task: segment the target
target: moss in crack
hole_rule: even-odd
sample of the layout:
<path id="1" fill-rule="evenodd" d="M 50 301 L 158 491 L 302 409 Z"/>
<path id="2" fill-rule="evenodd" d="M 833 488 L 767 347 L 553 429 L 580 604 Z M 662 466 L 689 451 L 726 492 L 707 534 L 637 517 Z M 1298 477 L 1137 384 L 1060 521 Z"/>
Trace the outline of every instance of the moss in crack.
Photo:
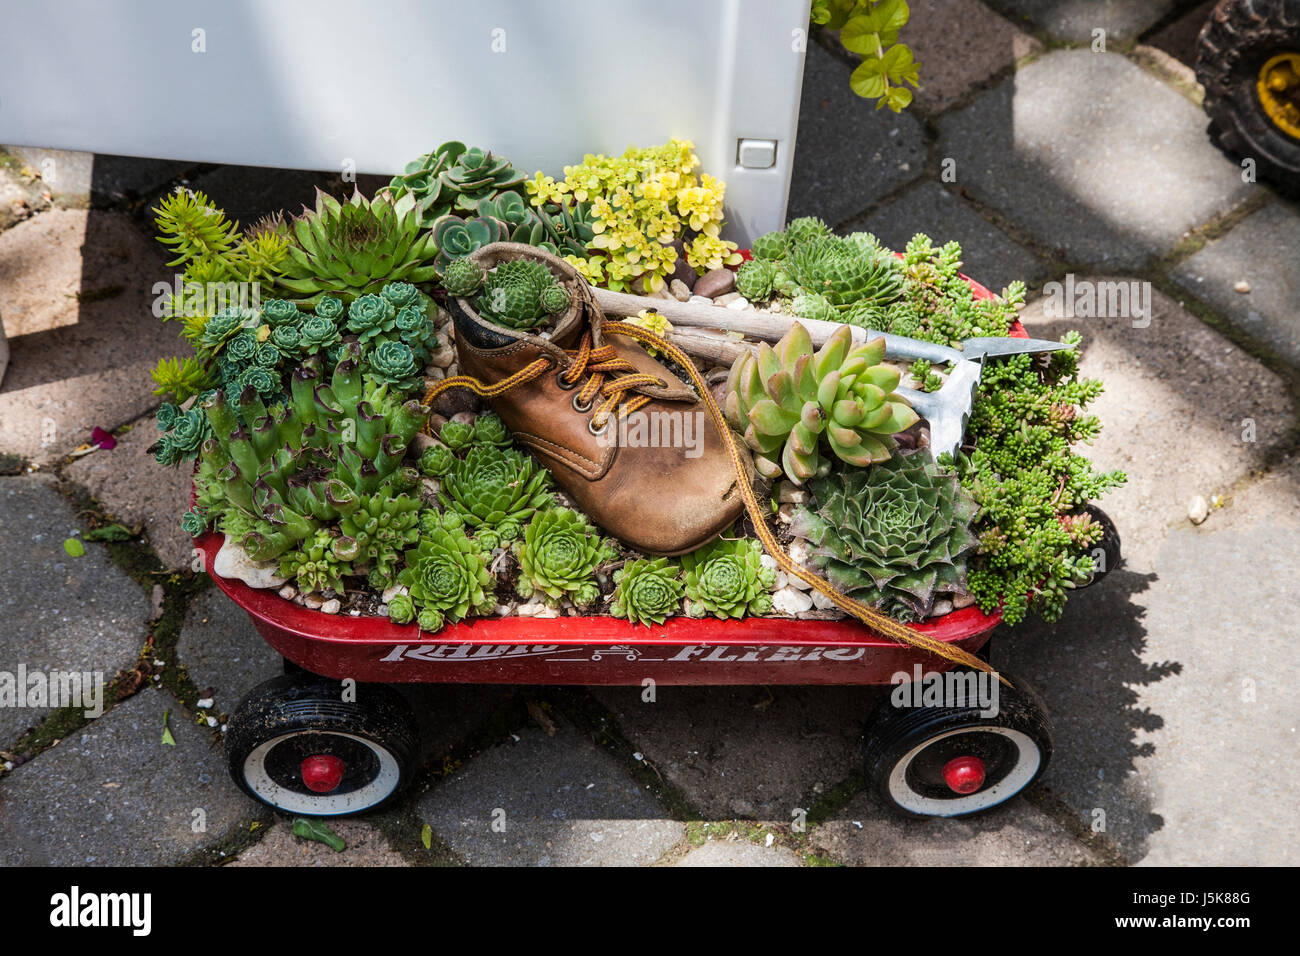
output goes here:
<path id="1" fill-rule="evenodd" d="M 237 826 L 223 839 L 214 845 L 196 850 L 185 857 L 176 865 L 184 867 L 220 866 L 230 863 L 246 850 L 260 842 L 268 831 L 276 816 L 267 808 L 242 822 Z"/>

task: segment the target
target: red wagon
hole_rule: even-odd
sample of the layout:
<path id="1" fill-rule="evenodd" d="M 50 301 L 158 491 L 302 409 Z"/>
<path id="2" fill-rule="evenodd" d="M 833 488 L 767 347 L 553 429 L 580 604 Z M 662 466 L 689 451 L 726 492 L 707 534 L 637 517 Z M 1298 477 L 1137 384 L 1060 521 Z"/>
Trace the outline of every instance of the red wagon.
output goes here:
<path id="1" fill-rule="evenodd" d="M 289 813 L 325 816 L 353 814 L 379 806 L 394 797 L 419 768 L 419 721 L 398 686 L 417 682 L 580 685 L 890 684 L 915 683 L 942 690 L 941 700 L 915 693 L 907 707 L 884 701 L 867 728 L 865 751 L 867 775 L 885 800 L 901 812 L 921 816 L 959 816 L 983 810 L 1007 800 L 1033 782 L 1047 765 L 1052 749 L 1050 721 L 1041 700 L 1016 677 L 1009 688 L 972 671 L 936 679 L 952 667 L 949 662 L 879 636 L 858 622 L 759 618 L 730 621 L 676 617 L 652 628 L 609 617 L 487 618 L 461 622 L 431 634 L 381 618 L 326 614 L 282 599 L 276 593 L 212 575 L 221 590 L 248 613 L 260 635 L 287 661 L 286 674 L 255 687 L 241 702 L 228 724 L 227 749 L 232 778 L 250 796 Z M 916 625 L 917 629 L 976 654 L 984 652 L 1000 618 L 971 606 Z M 209 572 L 223 536 L 211 532 L 196 540 Z M 1108 528 L 1106 569 L 1118 561 L 1118 539 L 1105 516 L 1093 509 Z M 367 686 L 353 695 L 340 692 L 345 679 Z M 972 282 L 978 298 L 991 293 Z"/>

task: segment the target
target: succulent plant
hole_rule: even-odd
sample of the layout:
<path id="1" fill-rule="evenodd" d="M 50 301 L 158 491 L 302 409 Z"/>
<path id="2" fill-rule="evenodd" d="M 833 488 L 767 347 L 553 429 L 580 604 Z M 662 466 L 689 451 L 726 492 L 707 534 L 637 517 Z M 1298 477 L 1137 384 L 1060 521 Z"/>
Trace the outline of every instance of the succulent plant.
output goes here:
<path id="1" fill-rule="evenodd" d="M 759 615 L 766 613 L 771 607 L 770 591 L 775 584 L 776 572 L 761 563 L 762 545 L 757 539 L 719 539 L 681 558 L 687 615 L 698 618 L 711 614 L 720 619 L 739 618 L 746 614 Z"/>
<path id="2" fill-rule="evenodd" d="M 474 426 L 470 423 L 459 421 L 453 419 L 444 423 L 440 429 L 439 436 L 442 442 L 454 452 L 459 452 L 468 448 L 474 439 Z"/>
<path id="3" fill-rule="evenodd" d="M 208 319 L 199 338 L 199 343 L 202 347 L 216 351 L 230 338 L 243 328 L 254 328 L 257 324 L 257 313 L 249 308 L 233 306 L 221 310 Z"/>
<path id="4" fill-rule="evenodd" d="M 457 622 L 471 613 L 488 614 L 496 604 L 492 576 L 488 569 L 488 554 L 462 531 L 435 526 L 422 534 L 416 547 L 405 552 L 405 567 L 397 576 L 399 582 L 407 588 L 412 602 L 420 608 L 418 620 L 422 630 L 439 630 L 445 621 Z"/>
<path id="5" fill-rule="evenodd" d="M 440 216 L 449 212 L 473 212 L 481 200 L 518 191 L 525 179 L 525 174 L 513 168 L 505 158 L 496 157 L 490 152 L 454 141 L 447 143 L 407 164 L 403 174 L 391 180 L 389 187 L 395 199 L 409 193 L 415 202 L 424 225 L 429 226 Z"/>
<path id="6" fill-rule="evenodd" d="M 902 281 L 895 266 L 863 251 L 857 246 L 839 237 L 829 235 L 795 243 L 785 262 L 790 277 L 804 290 L 822 294 L 835 307 L 845 307 L 864 301 L 885 304 L 898 297 Z"/>
<path id="7" fill-rule="evenodd" d="M 418 367 L 424 367 L 438 343 L 433 322 L 428 317 L 424 309 L 414 305 L 406 305 L 399 309 L 395 318 L 395 331 L 403 343 L 410 347 Z"/>
<path id="8" fill-rule="evenodd" d="M 444 508 L 456 513 L 472 531 L 490 531 L 498 542 L 510 541 L 518 536 L 521 526 L 538 510 L 554 500 L 549 492 L 550 474 L 530 457 L 512 449 L 475 444 L 443 479 L 438 497 Z"/>
<path id="9" fill-rule="evenodd" d="M 294 302 L 282 299 L 269 299 L 262 302 L 261 319 L 273 329 L 285 325 L 295 325 L 302 319 L 302 313 Z"/>
<path id="10" fill-rule="evenodd" d="M 387 602 L 389 619 L 395 624 L 402 625 L 410 623 L 416 616 L 416 611 L 414 603 L 408 594 L 398 594 L 391 596 Z"/>
<path id="11" fill-rule="evenodd" d="M 839 321 L 839 315 L 826 297 L 818 293 L 799 292 L 792 300 L 791 310 L 795 316 L 824 321 Z"/>
<path id="12" fill-rule="evenodd" d="M 433 238 L 422 230 L 413 195 L 394 200 L 381 193 L 372 201 L 365 200 L 358 190 L 348 202 L 341 203 L 318 189 L 316 207 L 293 221 L 290 231 L 292 236 L 279 285 L 311 303 L 325 293 L 349 302 L 361 295 L 378 292 L 389 282 L 422 283 L 437 278 L 433 260 L 438 251 Z"/>
<path id="13" fill-rule="evenodd" d="M 486 412 L 476 417 L 473 426 L 473 439 L 475 443 L 493 445 L 504 448 L 513 445 L 513 438 L 509 430 L 499 416 L 491 412 Z"/>
<path id="14" fill-rule="evenodd" d="M 665 558 L 650 559 L 637 559 L 629 562 L 613 574 L 613 579 L 616 586 L 610 611 L 613 616 L 643 624 L 660 623 L 680 609 L 684 593 L 679 567 Z"/>
<path id="15" fill-rule="evenodd" d="M 379 294 L 369 293 L 356 297 L 348 307 L 348 330 L 357 335 L 359 340 L 364 346 L 375 338 L 394 331 L 396 311 L 393 305 Z"/>
<path id="16" fill-rule="evenodd" d="M 740 267 L 736 275 L 736 289 L 743 296 L 752 302 L 764 300 L 770 297 L 773 291 L 773 282 L 777 269 L 776 264 L 769 260 L 756 258 Z"/>
<path id="17" fill-rule="evenodd" d="M 897 456 L 868 470 L 843 469 L 811 484 L 817 507 L 802 506 L 793 517 L 791 533 L 812 543 L 812 563 L 836 586 L 864 603 L 873 605 L 900 620 L 919 620 L 931 612 L 937 593 L 966 591 L 966 559 L 979 545 L 970 525 L 979 508 L 973 497 L 962 488 L 956 475 L 942 470 L 921 453 L 908 457 Z"/>
<path id="18" fill-rule="evenodd" d="M 211 429 L 201 408 L 196 405 L 185 411 L 169 403 L 163 403 L 157 411 L 157 428 L 164 433 L 154 448 L 155 461 L 166 466 L 174 466 L 198 456 L 203 443 L 211 434 Z"/>
<path id="19" fill-rule="evenodd" d="M 441 478 L 450 472 L 455 466 L 457 459 L 450 449 L 443 445 L 432 445 L 423 452 L 418 461 L 418 467 L 421 473 L 434 478 Z"/>
<path id="20" fill-rule="evenodd" d="M 354 568 L 368 572 L 370 586 L 380 589 L 390 586 L 394 581 L 403 550 L 416 541 L 419 535 L 419 499 L 403 495 L 376 495 L 361 496 L 357 508 L 344 516 L 339 524 L 340 533 L 355 542 L 356 552 L 352 560 Z"/>
<path id="21" fill-rule="evenodd" d="M 466 258 L 458 258 L 450 261 L 443 271 L 442 284 L 449 296 L 467 298 L 475 293 L 481 287 L 485 277 L 485 270 L 476 263 Z"/>
<path id="22" fill-rule="evenodd" d="M 487 274 L 481 291 L 474 305 L 485 319 L 510 329 L 525 330 L 538 326 L 552 314 L 548 307 L 560 312 L 568 307 L 570 298 L 568 293 L 543 264 L 528 259 L 515 259 L 501 264 Z"/>
<path id="23" fill-rule="evenodd" d="M 919 419 L 916 413 L 896 391 L 901 374 L 893 367 L 880 364 L 884 351 L 884 338 L 853 347 L 850 328 L 841 326 L 815 354 L 805 326 L 795 322 L 774 349 L 764 342 L 756 351 L 745 352 L 733 365 L 727 388 L 726 415 L 756 454 L 755 465 L 770 478 L 783 471 L 795 484 L 828 472 L 834 459 L 824 453 L 823 446 L 841 460 L 859 467 L 887 460 L 896 444 L 890 436 L 911 426 Z"/>
<path id="24" fill-rule="evenodd" d="M 509 235 L 504 223 L 490 217 L 481 217 L 466 219 L 448 213 L 435 221 L 429 234 L 437 248 L 435 263 L 440 273 L 447 269 L 452 261 L 466 257 L 484 246 L 503 240 Z"/>
<path id="25" fill-rule="evenodd" d="M 600 591 L 594 577 L 597 566 L 613 558 L 615 551 L 583 515 L 571 509 L 556 507 L 538 513 L 524 529 L 522 541 L 516 543 L 515 552 L 519 560 L 520 572 L 516 587 L 522 597 L 529 598 L 538 591 L 553 603 L 567 596 L 578 607 L 588 607 L 598 600 Z"/>
<path id="26" fill-rule="evenodd" d="M 389 384 L 395 388 L 405 391 L 413 389 L 421 383 L 420 370 L 413 351 L 406 343 L 398 341 L 382 341 L 367 355 L 366 362 L 367 368 L 372 379 L 377 382 Z"/>
<path id="27" fill-rule="evenodd" d="M 299 347 L 306 355 L 316 354 L 341 343 L 341 334 L 334 320 L 316 314 L 305 316 L 299 328 Z"/>
<path id="28" fill-rule="evenodd" d="M 753 240 L 751 251 L 756 260 L 783 260 L 788 245 L 788 241 L 785 231 L 775 231 L 760 236 Z"/>
<path id="29" fill-rule="evenodd" d="M 808 216 L 794 219 L 788 223 L 785 232 L 786 239 L 788 246 L 787 251 L 795 245 L 831 235 L 831 229 L 824 221 L 817 217 Z"/>
<path id="30" fill-rule="evenodd" d="M 344 591 L 343 575 L 350 571 L 350 562 L 355 553 L 355 541 L 335 536 L 326 528 L 320 528 L 296 547 L 280 556 L 278 569 L 281 577 L 293 579 L 301 593 L 324 592 L 329 591 L 341 595 Z"/>

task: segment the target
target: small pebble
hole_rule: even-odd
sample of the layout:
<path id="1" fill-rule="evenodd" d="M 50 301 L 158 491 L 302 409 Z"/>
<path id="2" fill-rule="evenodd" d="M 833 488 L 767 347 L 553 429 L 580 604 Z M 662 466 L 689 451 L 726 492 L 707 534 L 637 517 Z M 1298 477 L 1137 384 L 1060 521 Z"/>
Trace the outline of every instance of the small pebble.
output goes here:
<path id="1" fill-rule="evenodd" d="M 424 373 L 424 378 L 426 382 L 435 382 L 440 381 L 448 374 L 444 369 L 434 366 L 429 366 Z"/>
<path id="2" fill-rule="evenodd" d="M 819 591 L 813 590 L 809 592 L 811 600 L 813 606 L 820 610 L 828 610 L 836 607 L 835 603 L 830 599 Z"/>
<path id="3" fill-rule="evenodd" d="M 726 307 L 730 309 L 739 311 L 751 309 L 751 304 L 747 299 L 742 296 L 737 296 L 737 298 L 731 300 Z"/>
<path id="4" fill-rule="evenodd" d="M 792 481 L 784 480 L 778 486 L 778 492 L 777 499 L 779 503 L 805 504 L 809 499 L 809 494 L 807 490 L 796 485 Z"/>
<path id="5" fill-rule="evenodd" d="M 474 412 L 466 411 L 455 413 L 451 418 L 452 421 L 472 425 L 477 417 Z"/>
<path id="6" fill-rule="evenodd" d="M 1198 525 L 1204 522 L 1208 516 L 1209 512 L 1209 508 L 1208 503 L 1203 496 L 1197 495 L 1190 502 L 1188 508 L 1188 518 L 1194 525 Z"/>
<path id="7" fill-rule="evenodd" d="M 786 587 L 774 593 L 772 599 L 772 607 L 775 612 L 792 616 L 811 609 L 813 605 L 812 599 L 808 593 L 792 587 Z"/>
<path id="8" fill-rule="evenodd" d="M 325 602 L 325 598 L 321 595 L 317 593 L 311 593 L 303 597 L 303 604 L 310 609 L 320 609 Z"/>
<path id="9" fill-rule="evenodd" d="M 431 356 L 429 364 L 435 367 L 445 369 L 455 361 L 456 354 L 454 346 L 446 344 L 434 351 Z"/>
<path id="10" fill-rule="evenodd" d="M 218 723 L 217 717 L 209 716 L 206 718 L 206 722 L 209 727 L 216 727 Z"/>
<path id="11" fill-rule="evenodd" d="M 795 509 L 795 505 L 787 503 L 780 505 L 777 516 L 778 523 L 789 525 L 792 521 Z"/>
<path id="12" fill-rule="evenodd" d="M 953 602 L 948 600 L 936 601 L 931 612 L 930 617 L 939 617 L 952 612 L 954 608 Z"/>
<path id="13" fill-rule="evenodd" d="M 320 608 L 323 613 L 330 614 L 337 614 L 341 609 L 341 600 L 334 598 L 323 603 Z"/>
<path id="14" fill-rule="evenodd" d="M 712 303 L 715 307 L 724 307 L 728 306 L 733 302 L 742 298 L 738 293 L 734 292 L 730 292 L 713 298 Z"/>
<path id="15" fill-rule="evenodd" d="M 686 302 L 691 298 L 692 294 L 691 289 L 683 282 L 679 279 L 674 278 L 669 284 L 669 288 L 674 298 L 679 301 Z"/>
<path id="16" fill-rule="evenodd" d="M 715 299 L 719 296 L 732 292 L 735 288 L 735 273 L 729 269 L 723 267 L 709 271 L 697 280 L 693 288 L 693 294 Z"/>
<path id="17" fill-rule="evenodd" d="M 200 709 L 210 709 L 214 704 L 214 699 L 210 697 L 206 697 L 197 701 L 196 706 Z"/>
<path id="18" fill-rule="evenodd" d="M 975 597 L 971 594 L 954 594 L 951 599 L 954 609 L 960 609 L 971 606 L 975 604 Z"/>
<path id="19" fill-rule="evenodd" d="M 1246 280 L 1239 280 L 1234 285 L 1234 290 L 1239 293 L 1245 294 L 1251 292 L 1251 286 Z"/>
<path id="20" fill-rule="evenodd" d="M 709 306 L 713 306 L 713 301 L 706 297 L 693 294 L 688 300 L 689 304 Z"/>
<path id="21" fill-rule="evenodd" d="M 280 597 L 286 600 L 291 600 L 297 595 L 297 589 L 291 584 L 287 584 L 278 591 Z"/>

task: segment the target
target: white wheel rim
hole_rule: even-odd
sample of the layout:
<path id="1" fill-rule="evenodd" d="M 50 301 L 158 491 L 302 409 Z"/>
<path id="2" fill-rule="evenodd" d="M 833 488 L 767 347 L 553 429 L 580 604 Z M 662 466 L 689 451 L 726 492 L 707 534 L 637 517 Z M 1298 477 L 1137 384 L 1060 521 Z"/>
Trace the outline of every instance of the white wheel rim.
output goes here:
<path id="1" fill-rule="evenodd" d="M 396 760 L 388 750 L 368 739 L 349 733 L 298 730 L 286 733 L 262 743 L 246 756 L 243 767 L 243 776 L 250 789 L 266 802 L 286 812 L 318 816 L 332 816 L 358 812 L 381 802 L 397 788 L 400 780 L 400 769 Z M 341 737 L 356 741 L 371 751 L 379 762 L 379 769 L 373 780 L 364 786 L 350 792 L 321 794 L 301 793 L 282 786 L 272 779 L 266 769 L 266 756 L 275 746 L 288 739 L 304 735 Z"/>
<path id="2" fill-rule="evenodd" d="M 986 809 L 1005 801 L 1025 787 L 1033 779 L 1041 764 L 1041 751 L 1033 739 L 1021 731 L 1006 727 L 987 726 L 954 729 L 930 738 L 915 747 L 896 762 L 889 776 L 887 785 L 889 794 L 900 807 L 913 813 L 939 817 L 958 816 Z M 919 753 L 939 741 L 952 736 L 970 733 L 987 733 L 1000 735 L 1011 741 L 1017 748 L 1017 762 L 1006 775 L 994 785 L 969 795 L 943 799 L 928 797 L 918 793 L 907 784 L 906 775 L 908 768 Z"/>

